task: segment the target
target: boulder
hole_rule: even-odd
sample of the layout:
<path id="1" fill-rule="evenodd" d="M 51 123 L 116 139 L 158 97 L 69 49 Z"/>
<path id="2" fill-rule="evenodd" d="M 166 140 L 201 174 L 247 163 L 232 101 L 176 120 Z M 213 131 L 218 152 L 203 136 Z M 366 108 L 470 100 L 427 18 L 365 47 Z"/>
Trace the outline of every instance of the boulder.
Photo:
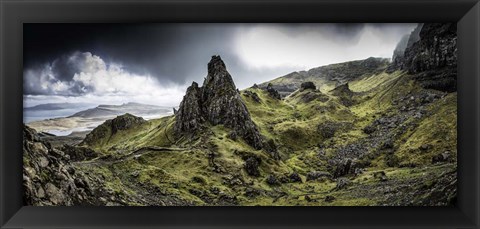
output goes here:
<path id="1" fill-rule="evenodd" d="M 68 155 L 69 155 L 70 160 L 74 161 L 78 161 L 89 160 L 95 158 L 99 156 L 99 154 L 93 150 L 87 147 L 77 146 L 73 146 L 66 144 L 61 148 L 61 151 Z"/>
<path id="2" fill-rule="evenodd" d="M 261 161 L 259 158 L 255 157 L 250 157 L 245 161 L 244 168 L 248 175 L 252 176 L 257 177 L 260 175 L 259 166 Z"/>
<path id="3" fill-rule="evenodd" d="M 449 162 L 451 158 L 451 152 L 449 151 L 445 151 L 445 152 L 438 154 L 432 157 L 432 164 L 441 163 Z"/>
<path id="4" fill-rule="evenodd" d="M 250 198 L 254 198 L 260 195 L 261 194 L 260 190 L 248 187 L 247 187 L 245 191 L 245 195 L 244 193 L 245 196 Z"/>
<path id="5" fill-rule="evenodd" d="M 387 181 L 388 179 L 388 177 L 387 177 L 385 172 L 383 171 L 379 171 L 377 172 L 376 172 L 373 174 L 374 178 L 380 181 Z"/>
<path id="6" fill-rule="evenodd" d="M 269 174 L 271 175 L 268 175 L 266 180 L 267 184 L 271 185 L 271 186 L 275 185 L 279 185 L 280 183 L 278 179 L 277 179 L 275 175 Z"/>
<path id="7" fill-rule="evenodd" d="M 307 181 L 314 180 L 318 180 L 328 178 L 328 179 L 332 178 L 331 174 L 327 172 L 319 171 L 314 171 L 307 173 L 306 179 Z"/>
<path id="8" fill-rule="evenodd" d="M 301 184 L 302 180 L 298 173 L 294 172 L 292 173 L 288 176 L 291 182 L 300 182 Z"/>
<path id="9" fill-rule="evenodd" d="M 309 89 L 314 90 L 316 90 L 316 87 L 314 83 L 310 81 L 305 82 L 301 83 L 300 88 L 301 91 Z"/>
<path id="10" fill-rule="evenodd" d="M 432 148 L 433 147 L 429 144 L 423 144 L 418 148 L 422 151 L 426 151 Z"/>
<path id="11" fill-rule="evenodd" d="M 276 145 L 274 140 L 272 139 L 268 139 L 263 142 L 264 149 L 268 152 L 273 159 L 278 160 L 280 159 L 280 154 L 278 152 L 277 145 Z"/>
<path id="12" fill-rule="evenodd" d="M 334 201 L 336 198 L 334 196 L 328 195 L 325 197 L 325 202 L 329 203 Z"/>
<path id="13" fill-rule="evenodd" d="M 317 129 L 320 133 L 323 138 L 326 139 L 332 138 L 340 127 L 340 125 L 334 122 L 328 121 L 318 125 Z"/>
<path id="14" fill-rule="evenodd" d="M 385 140 L 382 145 L 382 149 L 390 149 L 394 148 L 394 143 L 393 139 L 390 138 L 390 139 Z"/>
<path id="15" fill-rule="evenodd" d="M 376 130 L 375 126 L 373 125 L 369 125 L 365 127 L 364 126 L 363 131 L 364 133 L 369 135 L 375 132 Z"/>
<path id="16" fill-rule="evenodd" d="M 337 179 L 336 189 L 335 187 L 335 189 L 340 190 L 345 188 L 351 184 L 351 181 L 347 178 L 341 178 Z"/>
<path id="17" fill-rule="evenodd" d="M 353 171 L 352 162 L 352 160 L 350 159 L 344 159 L 338 163 L 336 167 L 335 171 L 333 175 L 333 178 L 337 178 L 349 174 Z"/>

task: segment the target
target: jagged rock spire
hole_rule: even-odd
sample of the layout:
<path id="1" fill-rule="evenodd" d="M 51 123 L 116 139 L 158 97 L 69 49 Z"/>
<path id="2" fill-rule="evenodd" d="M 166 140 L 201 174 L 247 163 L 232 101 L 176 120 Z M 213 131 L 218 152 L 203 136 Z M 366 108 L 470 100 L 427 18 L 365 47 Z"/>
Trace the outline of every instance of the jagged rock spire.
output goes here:
<path id="1" fill-rule="evenodd" d="M 222 124 L 226 127 L 232 129 L 234 135 L 238 136 L 244 139 L 248 144 L 257 149 L 262 149 L 262 138 L 255 124 L 251 119 L 247 108 L 240 96 L 237 90 L 233 80 L 220 56 L 212 56 L 211 60 L 208 64 L 208 74 L 201 88 L 195 82 L 188 88 L 177 113 L 174 129 L 177 136 L 181 135 L 194 133 L 203 127 L 206 122 L 215 125 Z"/>
<path id="2" fill-rule="evenodd" d="M 188 88 L 185 96 L 184 96 L 179 108 L 176 114 L 175 133 L 190 132 L 194 132 L 198 130 L 201 126 L 201 125 L 205 120 L 203 116 L 201 99 L 202 91 L 198 86 L 197 82 L 192 82 L 192 85 Z"/>

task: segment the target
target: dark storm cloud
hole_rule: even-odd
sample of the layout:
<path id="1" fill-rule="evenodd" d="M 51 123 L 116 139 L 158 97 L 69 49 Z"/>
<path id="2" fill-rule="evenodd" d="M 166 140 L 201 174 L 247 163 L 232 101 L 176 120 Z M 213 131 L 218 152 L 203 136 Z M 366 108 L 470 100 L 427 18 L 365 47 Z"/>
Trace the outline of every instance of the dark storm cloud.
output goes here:
<path id="1" fill-rule="evenodd" d="M 353 23 L 331 24 L 322 24 L 322 25 L 310 23 L 304 24 L 299 24 L 293 23 L 291 24 L 278 24 L 278 27 L 283 30 L 288 34 L 293 35 L 291 36 L 300 35 L 304 33 L 304 32 L 309 31 L 321 29 L 325 32 L 329 33 L 330 36 L 338 38 L 347 39 L 356 39 L 356 38 L 365 26 L 365 24 L 361 23 Z"/>
<path id="2" fill-rule="evenodd" d="M 69 82 L 84 66 L 78 65 L 79 61 L 72 58 L 72 54 L 89 52 L 101 58 L 107 64 L 112 63 L 121 64 L 125 70 L 134 74 L 154 76 L 162 85 L 180 85 L 189 84 L 192 80 L 201 81 L 206 74 L 206 65 L 212 55 L 221 55 L 235 79 L 237 86 L 251 85 L 252 79 L 267 80 L 258 76 L 272 77 L 287 73 L 294 70 L 303 70 L 289 67 L 263 68 L 252 68 L 245 63 L 245 56 L 241 57 L 236 53 L 235 40 L 240 32 L 262 25 L 236 24 L 24 24 L 24 57 L 25 69 L 34 69 L 39 66 L 44 66 L 47 62 L 51 68 L 51 76 L 45 78 L 52 82 Z M 289 36 L 301 36 L 305 33 L 320 30 L 328 40 L 347 45 L 355 45 L 365 27 L 365 24 L 274 24 L 277 30 Z M 73 85 L 75 93 L 90 92 L 82 85 Z M 26 86 L 26 93 L 36 94 L 40 89 L 31 90 Z M 380 29 L 386 25 L 373 25 Z"/>
<path id="3" fill-rule="evenodd" d="M 48 24 L 28 24 L 24 26 L 25 32 L 24 48 L 26 68 L 52 61 L 52 71 L 59 80 L 71 80 L 74 74 L 80 70 L 73 64 L 68 55 L 74 52 L 90 52 L 99 56 L 107 62 L 115 62 L 123 65 L 126 70 L 139 74 L 148 74 L 154 76 L 162 83 L 173 83 L 182 84 L 195 75 L 206 72 L 205 67 L 211 55 L 218 54 L 223 55 L 227 58 L 233 59 L 231 43 L 235 28 L 227 25 L 217 24 L 204 25 L 190 24 L 157 24 L 135 25 L 94 25 L 60 24 L 56 25 Z"/>
<path id="4" fill-rule="evenodd" d="M 369 26 L 379 30 L 383 31 L 385 36 L 391 35 L 392 36 L 396 36 L 405 34 L 405 24 L 396 24 L 372 23 L 368 24 L 362 23 L 328 23 L 324 24 L 308 23 L 302 24 L 293 23 L 289 24 L 278 24 L 278 29 L 291 36 L 300 36 L 306 32 L 315 31 L 322 31 L 325 37 L 334 40 L 338 42 L 345 42 L 346 45 L 355 45 L 361 35 L 365 30 L 366 27 Z"/>

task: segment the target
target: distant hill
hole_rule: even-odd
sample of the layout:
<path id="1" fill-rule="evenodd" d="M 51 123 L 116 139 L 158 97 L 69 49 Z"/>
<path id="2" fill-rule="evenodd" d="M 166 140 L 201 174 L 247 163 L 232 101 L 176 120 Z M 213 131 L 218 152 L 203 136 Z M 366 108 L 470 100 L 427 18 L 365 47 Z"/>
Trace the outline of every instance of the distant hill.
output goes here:
<path id="1" fill-rule="evenodd" d="M 130 102 L 120 105 L 100 105 L 94 108 L 81 111 L 74 114 L 68 117 L 96 118 L 101 117 L 105 117 L 109 116 L 109 117 L 121 115 L 126 113 L 130 113 L 137 116 L 149 116 L 164 113 L 170 112 L 173 108 L 137 103 Z"/>
<path id="2" fill-rule="evenodd" d="M 258 85 L 261 88 L 266 88 L 270 83 L 280 94 L 283 98 L 301 87 L 301 83 L 308 81 L 314 82 L 319 89 L 323 92 L 326 92 L 340 85 L 363 77 L 364 76 L 369 76 L 380 73 L 388 67 L 389 63 L 389 59 L 383 58 L 377 58 L 371 57 L 364 60 L 351 61 L 347 62 L 328 65 L 310 69 L 311 70 L 305 71 L 293 72 L 286 75 Z"/>
<path id="3" fill-rule="evenodd" d="M 72 109 L 80 107 L 94 106 L 93 104 L 87 103 L 47 103 L 45 104 L 40 104 L 35 106 L 29 107 L 24 108 L 24 110 L 30 111 L 49 110 L 57 110 L 68 109 Z"/>
<path id="4" fill-rule="evenodd" d="M 89 131 L 96 127 L 105 121 L 127 113 L 147 119 L 158 118 L 173 114 L 173 109 L 169 107 L 166 107 L 130 102 L 119 105 L 100 105 L 94 108 L 78 111 L 72 115 L 73 112 L 66 114 L 68 115 L 58 115 L 53 118 L 47 118 L 30 122 L 27 124 L 38 131 L 43 131 L 48 133 L 52 133 L 56 135 L 68 135 L 75 132 L 80 132 Z M 59 110 L 58 110 L 58 114 L 65 114 Z M 31 111 L 27 111 L 24 113 L 31 113 Z M 45 113 L 45 109 L 40 112 Z M 46 107 L 54 107 L 52 106 L 43 106 Z M 49 117 L 53 117 L 51 113 Z"/>

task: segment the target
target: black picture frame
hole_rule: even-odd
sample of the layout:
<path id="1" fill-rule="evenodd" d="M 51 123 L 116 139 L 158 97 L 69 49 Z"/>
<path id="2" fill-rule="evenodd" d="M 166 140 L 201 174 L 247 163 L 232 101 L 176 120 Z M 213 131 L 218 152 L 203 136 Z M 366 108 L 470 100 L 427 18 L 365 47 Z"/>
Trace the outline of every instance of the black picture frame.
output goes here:
<path id="1" fill-rule="evenodd" d="M 480 228 L 479 213 L 480 194 L 479 185 L 479 170 L 480 68 L 480 0 L 357 0 L 283 1 L 277 0 L 249 1 L 203 0 L 197 1 L 185 0 L 175 1 L 171 0 L 147 1 L 72 0 L 68 1 L 46 0 L 32 1 L 0 0 L 0 47 L 1 52 L 0 73 L 0 224 L 0 228 L 164 228 L 168 227 L 183 228 L 391 228 Z M 23 23 L 121 23 L 176 22 L 390 22 L 456 22 L 458 26 L 458 190 L 457 204 L 453 207 L 42 207 L 22 206 L 22 123 L 23 101 L 22 93 L 23 67 L 22 29 Z"/>

